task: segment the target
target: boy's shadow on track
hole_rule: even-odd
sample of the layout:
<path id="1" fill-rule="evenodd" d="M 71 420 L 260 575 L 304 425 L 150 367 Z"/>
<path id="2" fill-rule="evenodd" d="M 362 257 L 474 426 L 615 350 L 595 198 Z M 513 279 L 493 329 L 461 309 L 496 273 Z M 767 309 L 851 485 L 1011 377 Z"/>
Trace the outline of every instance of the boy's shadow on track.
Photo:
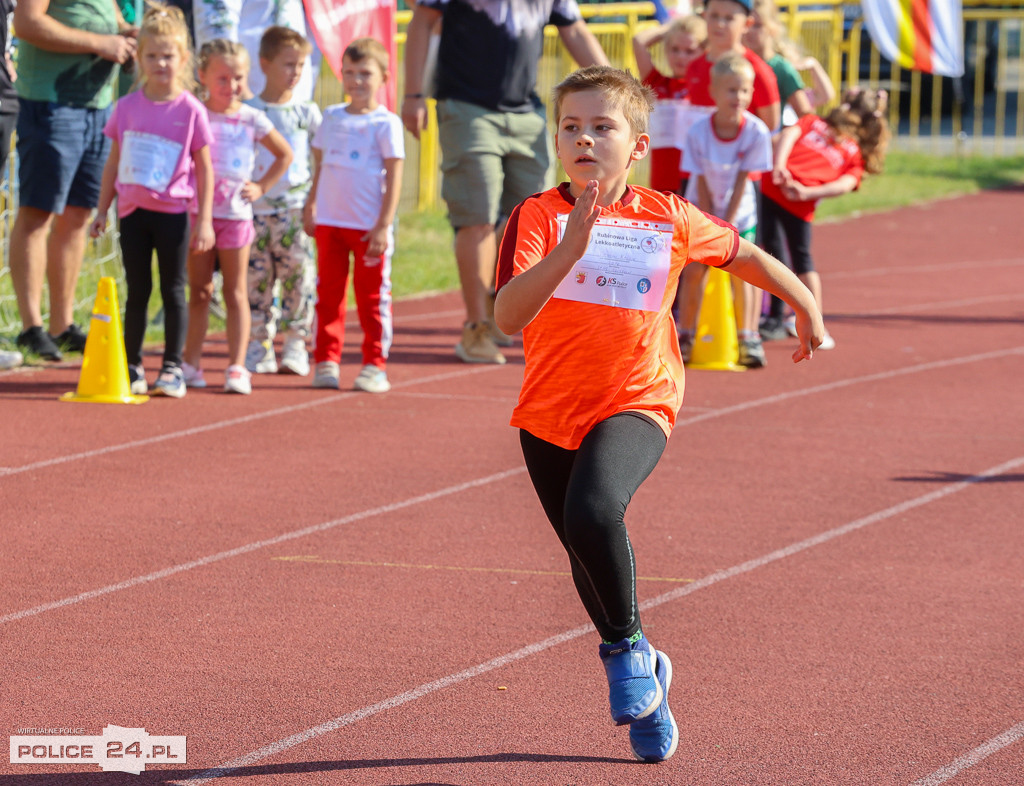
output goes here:
<path id="1" fill-rule="evenodd" d="M 495 764 L 519 762 L 543 764 L 580 763 L 643 765 L 639 760 L 628 758 L 521 753 L 497 753 L 471 756 L 458 756 L 427 758 L 363 759 L 300 762 L 272 765 L 250 765 L 231 770 L 230 777 L 237 778 L 273 775 L 283 776 L 316 773 L 340 772 L 365 769 L 462 764 Z M 82 772 L 78 773 L 0 775 L 0 786 L 122 786 L 127 782 L 125 773 Z M 156 786 L 184 781 L 208 770 L 202 769 L 164 769 L 145 772 L 137 776 L 130 776 L 130 783 L 136 786 Z M 424 781 L 417 786 L 455 786 L 446 782 Z"/>
<path id="2" fill-rule="evenodd" d="M 973 475 L 951 472 L 933 471 L 926 475 L 896 477 L 892 479 L 897 482 L 928 482 L 945 484 L 972 481 L 977 484 L 997 483 L 1020 482 L 1024 481 L 1024 473 L 1009 473 L 980 478 Z"/>
<path id="3" fill-rule="evenodd" d="M 1019 325 L 1024 323 L 1024 316 L 953 316 L 945 314 L 881 314 L 829 313 L 828 318 L 829 323 L 868 323 L 872 324 L 895 323 L 920 323 L 962 325 L 983 325 L 1002 324 Z"/>

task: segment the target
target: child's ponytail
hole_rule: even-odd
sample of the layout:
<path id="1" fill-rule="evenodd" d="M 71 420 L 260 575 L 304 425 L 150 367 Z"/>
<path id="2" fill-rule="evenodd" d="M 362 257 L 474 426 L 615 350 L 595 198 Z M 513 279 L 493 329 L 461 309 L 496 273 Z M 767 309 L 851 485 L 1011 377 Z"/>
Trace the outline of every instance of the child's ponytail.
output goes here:
<path id="1" fill-rule="evenodd" d="M 842 103 L 825 118 L 827 123 L 839 133 L 857 141 L 867 172 L 878 175 L 883 169 L 885 156 L 890 138 L 890 133 L 886 114 L 888 107 L 888 93 L 883 90 L 872 91 L 859 88 L 851 88 L 842 95 Z"/>

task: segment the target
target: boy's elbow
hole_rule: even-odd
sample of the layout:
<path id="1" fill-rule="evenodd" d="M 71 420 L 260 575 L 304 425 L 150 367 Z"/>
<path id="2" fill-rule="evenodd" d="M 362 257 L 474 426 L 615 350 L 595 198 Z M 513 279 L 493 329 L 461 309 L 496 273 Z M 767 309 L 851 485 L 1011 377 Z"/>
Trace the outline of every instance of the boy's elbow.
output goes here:
<path id="1" fill-rule="evenodd" d="M 522 329 L 522 325 L 518 324 L 512 313 L 511 305 L 506 295 L 506 290 L 502 289 L 495 296 L 493 317 L 496 327 L 504 333 L 510 335 L 517 333 Z"/>

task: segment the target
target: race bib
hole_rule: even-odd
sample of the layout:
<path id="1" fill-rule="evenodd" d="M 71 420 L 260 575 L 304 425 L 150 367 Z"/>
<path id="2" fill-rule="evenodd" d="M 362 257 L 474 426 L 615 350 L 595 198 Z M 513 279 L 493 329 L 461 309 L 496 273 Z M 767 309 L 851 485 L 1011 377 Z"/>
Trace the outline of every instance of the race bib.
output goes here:
<path id="1" fill-rule="evenodd" d="M 362 169 L 368 165 L 372 150 L 372 138 L 368 128 L 363 128 L 361 133 L 354 133 L 352 129 L 334 129 L 327 134 L 326 143 L 323 149 L 323 162 L 333 166 Z"/>
<path id="2" fill-rule="evenodd" d="M 552 296 L 560 299 L 654 312 L 660 311 L 664 297 L 670 270 L 673 231 L 672 224 L 614 218 L 599 218 L 593 228 L 586 252 L 555 290 Z M 559 242 L 563 237 L 568 215 L 557 216 Z"/>
<path id="3" fill-rule="evenodd" d="M 218 177 L 246 181 L 251 179 L 255 164 L 254 140 L 250 128 L 244 124 L 213 123 L 211 129 L 214 140 L 211 157 L 214 171 Z"/>
<path id="4" fill-rule="evenodd" d="M 700 118 L 713 112 L 715 107 L 694 106 L 688 100 L 667 99 L 656 102 L 655 108 L 650 117 L 651 148 L 674 148 L 682 150 L 690 128 Z"/>
<path id="5" fill-rule="evenodd" d="M 123 184 L 140 186 L 162 193 L 167 190 L 183 149 L 183 145 L 153 134 L 128 130 L 123 136 L 118 164 L 118 181 Z"/>

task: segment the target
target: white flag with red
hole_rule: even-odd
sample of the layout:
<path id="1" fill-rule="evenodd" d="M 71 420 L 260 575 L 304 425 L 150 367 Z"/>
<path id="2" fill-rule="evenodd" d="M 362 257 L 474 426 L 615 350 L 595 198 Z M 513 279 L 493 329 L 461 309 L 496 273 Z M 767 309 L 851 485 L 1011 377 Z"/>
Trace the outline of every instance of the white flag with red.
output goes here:
<path id="1" fill-rule="evenodd" d="M 961 77 L 964 73 L 963 28 L 962 0 L 861 0 L 866 25 L 873 41 L 884 56 L 902 67 L 949 77 Z"/>

